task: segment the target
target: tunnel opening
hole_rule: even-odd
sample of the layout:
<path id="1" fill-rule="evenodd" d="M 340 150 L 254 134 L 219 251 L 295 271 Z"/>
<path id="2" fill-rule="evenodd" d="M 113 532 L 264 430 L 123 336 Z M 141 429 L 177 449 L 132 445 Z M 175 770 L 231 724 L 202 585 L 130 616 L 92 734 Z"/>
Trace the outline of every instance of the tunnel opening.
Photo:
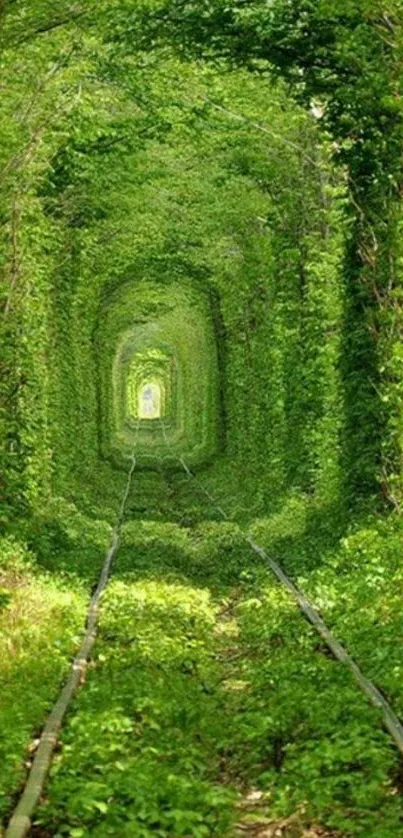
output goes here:
<path id="1" fill-rule="evenodd" d="M 138 391 L 138 415 L 140 420 L 145 421 L 160 419 L 163 417 L 162 398 L 162 390 L 160 384 L 150 381 L 145 381 L 140 387 Z"/>
<path id="2" fill-rule="evenodd" d="M 102 456 L 121 464 L 134 446 L 145 467 L 157 467 L 162 459 L 176 462 L 184 453 L 193 465 L 208 462 L 216 451 L 222 435 L 220 431 L 222 388 L 216 330 L 216 311 L 212 311 L 211 296 L 204 288 L 196 287 L 189 281 L 172 281 L 162 284 L 141 280 L 124 283 L 105 297 L 99 313 L 95 345 L 99 376 L 99 413 L 101 426 Z"/>
<path id="3" fill-rule="evenodd" d="M 127 421 L 132 423 L 134 421 L 138 424 L 144 421 L 151 421 L 157 419 L 165 419 L 170 410 L 172 399 L 172 366 L 170 354 L 158 348 L 150 348 L 134 354 L 127 366 L 125 386 L 125 400 Z"/>

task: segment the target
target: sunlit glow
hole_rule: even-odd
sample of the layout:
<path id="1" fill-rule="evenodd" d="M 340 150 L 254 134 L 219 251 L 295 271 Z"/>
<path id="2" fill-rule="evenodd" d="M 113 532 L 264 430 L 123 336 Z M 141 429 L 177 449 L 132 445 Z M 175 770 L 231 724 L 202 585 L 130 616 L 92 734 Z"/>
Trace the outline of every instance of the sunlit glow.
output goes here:
<path id="1" fill-rule="evenodd" d="M 139 418 L 149 420 L 161 418 L 161 388 L 157 383 L 147 382 L 140 387 L 138 393 L 138 414 Z"/>

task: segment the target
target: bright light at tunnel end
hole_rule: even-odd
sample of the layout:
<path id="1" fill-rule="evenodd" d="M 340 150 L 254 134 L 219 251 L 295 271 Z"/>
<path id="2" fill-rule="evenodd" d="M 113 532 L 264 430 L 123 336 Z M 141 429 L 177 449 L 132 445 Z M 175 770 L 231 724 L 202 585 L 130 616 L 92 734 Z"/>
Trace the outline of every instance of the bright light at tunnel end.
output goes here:
<path id="1" fill-rule="evenodd" d="M 162 391 L 159 383 L 147 382 L 141 385 L 138 391 L 138 416 L 140 420 L 153 420 L 162 418 Z"/>

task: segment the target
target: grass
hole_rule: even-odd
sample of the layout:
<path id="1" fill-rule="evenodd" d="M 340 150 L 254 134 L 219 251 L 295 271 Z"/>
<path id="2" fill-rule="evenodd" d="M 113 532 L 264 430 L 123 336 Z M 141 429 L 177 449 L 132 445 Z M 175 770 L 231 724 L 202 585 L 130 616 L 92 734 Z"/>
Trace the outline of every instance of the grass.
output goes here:
<path id="1" fill-rule="evenodd" d="M 403 835 L 403 809 L 397 783 L 399 759 L 376 713 L 353 683 L 348 672 L 327 654 L 314 631 L 301 617 L 293 602 L 246 550 L 236 525 L 211 522 L 191 528 L 148 522 L 127 525 L 112 581 L 103 603 L 100 634 L 88 680 L 75 703 L 37 820 L 37 834 L 53 836 L 174 836 L 235 835 L 256 834 L 257 825 L 293 821 L 293 836 L 321 827 L 333 835 L 387 838 Z M 248 795 L 258 795 L 258 811 L 243 808 Z"/>
<path id="2" fill-rule="evenodd" d="M 53 577 L 37 570 L 24 546 L 13 540 L 3 539 L 0 545 L 0 583 L 2 596 L 0 610 L 0 817 L 9 808 L 12 795 L 24 779 L 29 744 L 42 725 L 44 715 L 51 706 L 58 692 L 60 684 L 68 669 L 71 657 L 78 643 L 84 617 L 87 596 L 83 586 L 77 582 L 68 581 L 60 575 Z"/>
<path id="3" fill-rule="evenodd" d="M 380 724 L 380 717 L 355 686 L 348 671 L 334 661 L 311 626 L 304 621 L 292 600 L 245 544 L 241 530 L 235 523 L 204 519 L 197 498 L 189 515 L 190 482 L 171 475 L 167 483 L 146 474 L 129 500 L 130 514 L 139 516 L 123 526 L 121 545 L 101 610 L 100 630 L 85 687 L 78 693 L 67 721 L 32 835 L 70 838 L 217 836 L 280 834 L 292 838 L 306 835 L 381 838 L 403 836 L 400 757 Z M 100 520 L 86 518 L 66 503 L 31 528 L 30 543 L 40 558 L 41 569 L 15 540 L 3 541 L 0 588 L 1 651 L 12 649 L 12 656 L 2 655 L 3 690 L 0 718 L 5 750 L 0 766 L 3 813 L 24 774 L 27 749 L 63 679 L 83 622 L 86 594 L 97 575 L 111 529 Z M 258 519 L 250 526 L 255 539 L 277 557 L 309 594 L 360 665 L 393 700 L 395 708 L 402 714 L 401 658 L 396 638 L 401 630 L 401 523 L 395 518 L 362 520 L 341 540 L 327 525 L 318 526 L 320 515 L 305 499 L 292 497 L 272 517 Z M 156 509 L 164 497 L 164 518 L 141 520 L 142 504 Z M 176 514 L 165 515 L 170 503 Z"/>

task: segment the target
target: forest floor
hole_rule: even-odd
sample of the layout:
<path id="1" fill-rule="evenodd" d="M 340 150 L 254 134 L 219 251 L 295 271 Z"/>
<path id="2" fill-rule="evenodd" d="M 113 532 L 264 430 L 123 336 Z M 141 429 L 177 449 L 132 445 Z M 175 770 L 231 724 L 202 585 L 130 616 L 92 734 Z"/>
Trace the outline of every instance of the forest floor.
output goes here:
<path id="1" fill-rule="evenodd" d="M 247 546 L 239 526 L 205 517 L 206 510 L 195 504 L 189 513 L 189 493 L 183 481 L 145 476 L 129 499 L 128 515 L 110 583 L 103 599 L 98 637 L 86 679 L 67 718 L 32 834 L 40 838 L 183 836 L 254 836 L 260 838 L 312 838 L 361 835 L 370 838 L 391 838 L 403 834 L 403 808 L 400 793 L 400 761 L 377 715 L 352 681 L 349 672 L 333 659 L 311 626 L 305 622 L 292 600 Z M 0 627 L 12 655 L 12 673 L 1 663 L 3 685 L 0 721 L 5 750 L 0 778 L 5 818 L 22 777 L 29 743 L 32 751 L 42 718 L 54 698 L 80 634 L 87 595 L 103 557 L 99 545 L 109 529 L 100 527 L 98 547 L 78 550 L 70 538 L 69 551 L 48 546 L 48 569 L 9 562 L 0 582 L 11 598 L 2 611 Z M 280 516 L 265 528 L 260 520 L 253 529 L 263 539 L 274 533 L 289 569 L 294 570 L 298 550 L 300 578 L 359 661 L 381 685 L 395 684 L 398 654 L 393 652 L 399 601 L 390 595 L 393 538 L 367 529 L 349 537 L 337 555 L 312 568 L 314 545 L 303 539 L 279 541 Z M 92 528 L 75 522 L 76 536 Z M 362 570 L 362 551 L 366 545 L 366 577 Z M 394 580 L 396 590 L 399 570 L 396 560 Z M 374 654 L 374 636 L 379 638 L 378 652 Z M 366 611 L 360 601 L 366 595 Z"/>

